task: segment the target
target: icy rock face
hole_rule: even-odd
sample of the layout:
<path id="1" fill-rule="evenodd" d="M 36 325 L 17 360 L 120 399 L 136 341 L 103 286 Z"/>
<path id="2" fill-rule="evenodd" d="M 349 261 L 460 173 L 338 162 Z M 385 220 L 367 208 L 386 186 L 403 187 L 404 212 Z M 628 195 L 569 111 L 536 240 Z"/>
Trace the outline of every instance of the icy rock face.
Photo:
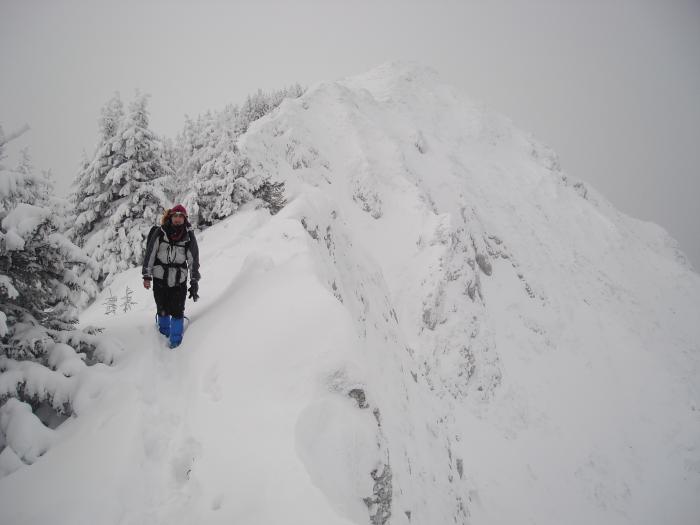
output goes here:
<path id="1" fill-rule="evenodd" d="M 360 76 L 313 86 L 301 99 L 285 101 L 272 115 L 254 124 L 240 144 L 255 171 L 285 181 L 291 201 L 283 216 L 299 219 L 315 247 L 317 270 L 331 292 L 352 316 L 362 343 L 357 352 L 363 365 L 356 378 L 337 393 L 356 399 L 355 410 L 376 412 L 375 449 L 366 451 L 375 466 L 368 471 L 350 472 L 365 489 L 370 523 L 464 523 L 474 521 L 511 522 L 525 518 L 540 522 L 607 520 L 636 523 L 652 506 L 644 497 L 654 492 L 654 473 L 660 468 L 686 497 L 681 515 L 689 510 L 691 487 L 700 488 L 698 473 L 686 466 L 698 460 L 699 421 L 685 408 L 696 402 L 700 332 L 691 319 L 699 313 L 700 280 L 663 229 L 622 215 L 593 189 L 563 173 L 555 153 L 504 118 L 471 101 L 439 79 L 433 71 L 410 64 L 391 63 Z M 665 419 L 685 437 L 639 437 L 654 427 L 647 417 Z M 657 445 L 676 452 L 673 464 L 644 467 L 646 454 L 658 454 Z M 316 477 L 315 483 L 334 498 L 330 479 Z M 648 391 L 642 387 L 651 373 L 658 379 Z M 587 510 L 578 518 L 567 514 L 573 507 Z M 678 409 L 669 415 L 659 408 L 670 404 Z"/>

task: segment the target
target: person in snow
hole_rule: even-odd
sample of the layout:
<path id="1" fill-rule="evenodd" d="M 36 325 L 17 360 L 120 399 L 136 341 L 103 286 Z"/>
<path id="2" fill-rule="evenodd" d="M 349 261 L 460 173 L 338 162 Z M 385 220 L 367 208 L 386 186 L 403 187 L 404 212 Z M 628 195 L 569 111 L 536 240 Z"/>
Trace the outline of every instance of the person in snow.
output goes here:
<path id="1" fill-rule="evenodd" d="M 187 219 L 186 208 L 180 204 L 166 210 L 162 217 L 160 226 L 153 226 L 148 235 L 142 272 L 144 288 L 149 289 L 152 283 L 157 310 L 158 330 L 169 339 L 171 348 L 178 346 L 182 342 L 185 303 L 187 294 L 187 278 L 188 268 L 190 278 L 189 297 L 196 302 L 198 298 L 198 282 L 200 278 L 198 245 L 191 225 Z"/>

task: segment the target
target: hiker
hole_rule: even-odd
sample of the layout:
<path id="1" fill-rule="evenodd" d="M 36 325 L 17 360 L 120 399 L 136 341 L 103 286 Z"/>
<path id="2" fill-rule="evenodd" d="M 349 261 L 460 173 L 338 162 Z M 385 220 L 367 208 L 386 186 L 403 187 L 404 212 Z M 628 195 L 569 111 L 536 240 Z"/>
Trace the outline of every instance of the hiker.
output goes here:
<path id="1" fill-rule="evenodd" d="M 185 207 L 179 204 L 170 209 L 166 209 L 161 219 L 161 225 L 152 227 L 148 235 L 142 272 L 144 288 L 149 289 L 153 282 L 153 291 L 157 309 L 157 320 L 160 333 L 169 338 L 170 348 L 178 346 L 182 342 L 185 303 L 187 294 L 187 274 L 188 268 L 190 278 L 189 297 L 196 302 L 198 298 L 198 282 L 200 278 L 198 245 L 191 225 L 187 219 L 187 213 Z"/>

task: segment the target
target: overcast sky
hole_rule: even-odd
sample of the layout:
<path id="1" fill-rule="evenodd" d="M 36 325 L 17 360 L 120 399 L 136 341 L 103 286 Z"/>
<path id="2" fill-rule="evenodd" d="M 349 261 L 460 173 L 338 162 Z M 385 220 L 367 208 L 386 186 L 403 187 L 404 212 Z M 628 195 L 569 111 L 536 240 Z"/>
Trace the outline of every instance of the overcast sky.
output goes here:
<path id="1" fill-rule="evenodd" d="M 100 107 L 117 90 L 127 102 L 137 88 L 151 94 L 152 129 L 173 138 L 182 126 L 184 117 L 238 102 L 257 88 L 272 89 L 298 81 L 304 85 L 360 73 L 389 60 L 408 59 L 434 67 L 449 82 L 513 119 L 520 128 L 531 131 L 560 154 L 564 170 L 592 184 L 625 213 L 666 227 L 700 271 L 700 61 L 700 0 L 418 1 L 357 0 L 247 1 L 68 1 L 0 0 L 0 122 L 8 133 L 26 122 L 32 127 L 18 145 L 29 145 L 37 168 L 52 168 L 60 194 L 67 193 L 84 149 L 91 154 L 95 145 Z"/>

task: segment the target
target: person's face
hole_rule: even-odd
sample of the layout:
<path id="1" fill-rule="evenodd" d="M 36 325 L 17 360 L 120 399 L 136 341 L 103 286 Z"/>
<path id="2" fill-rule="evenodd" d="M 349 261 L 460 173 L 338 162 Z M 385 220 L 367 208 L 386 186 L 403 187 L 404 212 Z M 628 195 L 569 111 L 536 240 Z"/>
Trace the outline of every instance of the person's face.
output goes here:
<path id="1" fill-rule="evenodd" d="M 176 213 L 172 215 L 171 220 L 174 226 L 179 226 L 185 223 L 185 218 L 183 214 L 179 213 Z"/>

